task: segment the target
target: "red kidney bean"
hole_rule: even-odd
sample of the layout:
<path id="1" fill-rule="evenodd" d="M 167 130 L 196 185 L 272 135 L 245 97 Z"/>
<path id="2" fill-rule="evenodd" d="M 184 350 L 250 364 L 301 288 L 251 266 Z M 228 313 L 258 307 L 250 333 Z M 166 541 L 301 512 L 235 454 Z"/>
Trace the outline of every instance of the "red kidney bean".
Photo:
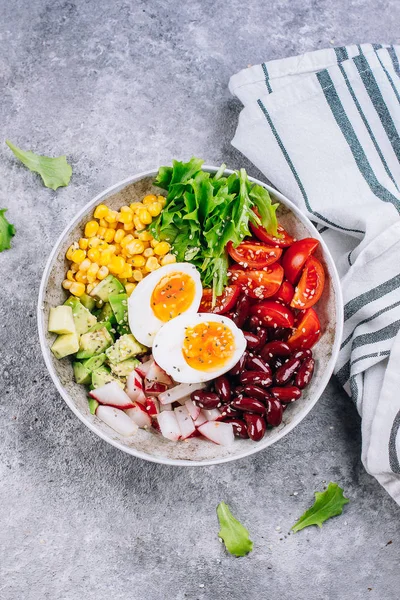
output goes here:
<path id="1" fill-rule="evenodd" d="M 278 357 L 271 359 L 270 363 L 269 363 L 273 372 L 274 372 L 281 367 L 284 363 L 284 359 L 279 357 Z"/>
<path id="2" fill-rule="evenodd" d="M 234 407 L 230 405 L 225 405 L 227 406 L 224 406 L 221 413 L 222 417 L 226 418 L 230 417 L 235 418 L 241 415 L 240 411 L 234 408 Z"/>
<path id="3" fill-rule="evenodd" d="M 248 412 L 252 412 L 260 414 L 266 414 L 266 408 L 264 404 L 258 400 L 254 398 L 246 397 L 242 397 L 234 400 L 231 403 L 233 407 L 242 411 Z"/>
<path id="4" fill-rule="evenodd" d="M 246 320 L 249 315 L 250 305 L 251 307 L 251 302 L 247 295 L 243 294 L 238 298 L 232 318 L 238 328 L 242 328 Z"/>
<path id="5" fill-rule="evenodd" d="M 309 349 L 303 349 L 305 350 L 300 350 L 296 351 L 293 355 L 293 358 L 298 358 L 301 360 L 303 360 L 307 358 L 312 358 L 312 351 Z"/>
<path id="6" fill-rule="evenodd" d="M 274 427 L 278 426 L 282 422 L 283 410 L 281 403 L 275 398 L 271 398 L 267 403 L 267 415 L 266 419 L 268 424 Z"/>
<path id="7" fill-rule="evenodd" d="M 241 385 L 234 387 L 233 394 L 236 396 L 243 395 L 244 391 L 244 386 L 239 386 Z"/>
<path id="8" fill-rule="evenodd" d="M 231 386 L 229 380 L 226 376 L 222 375 L 214 381 L 214 385 L 215 391 L 221 399 L 223 403 L 229 403 L 231 398 Z"/>
<path id="9" fill-rule="evenodd" d="M 301 363 L 300 359 L 296 358 L 291 358 L 286 361 L 283 365 L 279 367 L 275 373 L 274 379 L 277 385 L 284 385 L 288 383 L 292 378 L 300 367 Z"/>
<path id="10" fill-rule="evenodd" d="M 273 358 L 277 356 L 289 357 L 291 354 L 291 350 L 289 346 L 285 342 L 281 341 L 273 341 L 266 344 L 262 349 L 260 353 L 261 357 L 268 362 Z"/>
<path id="11" fill-rule="evenodd" d="M 246 369 L 250 371 L 262 371 L 270 376 L 272 376 L 272 374 L 271 367 L 264 361 L 259 357 L 257 356 L 250 356 L 250 354 L 246 361 Z"/>
<path id="12" fill-rule="evenodd" d="M 256 315 L 252 315 L 248 320 L 248 328 L 252 331 L 257 333 L 257 330 L 262 327 L 262 321 Z M 267 334 L 268 336 L 268 331 Z"/>
<path id="13" fill-rule="evenodd" d="M 221 400 L 219 396 L 215 393 L 211 392 L 207 392 L 200 390 L 191 392 L 191 398 L 194 403 L 202 408 L 209 410 L 216 408 L 221 405 Z"/>
<path id="14" fill-rule="evenodd" d="M 266 424 L 265 420 L 261 415 L 252 413 L 244 413 L 244 419 L 247 425 L 247 431 L 250 438 L 254 441 L 260 441 L 264 437 L 266 430 Z"/>
<path id="15" fill-rule="evenodd" d="M 225 422 L 233 424 L 232 425 L 234 434 L 236 437 L 240 437 L 246 439 L 249 437 L 246 424 L 242 419 L 236 418 L 232 418 L 230 419 L 226 419 Z"/>
<path id="16" fill-rule="evenodd" d="M 295 378 L 294 383 L 298 388 L 303 389 L 309 384 L 312 378 L 314 370 L 315 362 L 314 358 L 307 358 L 302 364 Z"/>
<path id="17" fill-rule="evenodd" d="M 268 374 L 262 371 L 245 371 L 241 373 L 240 378 L 241 383 L 245 384 L 252 384 L 259 385 L 262 387 L 269 387 L 272 383 L 272 377 Z"/>
<path id="18" fill-rule="evenodd" d="M 247 348 L 251 350 L 257 348 L 260 344 L 260 340 L 258 336 L 254 333 L 247 331 L 243 331 L 243 334 L 246 340 L 247 344 Z"/>
<path id="19" fill-rule="evenodd" d="M 261 348 L 267 343 L 268 339 L 268 331 L 266 328 L 260 327 L 261 328 L 257 328 L 256 332 L 255 332 L 260 341 L 259 346 L 256 348 L 257 350 Z"/>
<path id="20" fill-rule="evenodd" d="M 287 341 L 291 335 L 292 333 L 292 329 L 288 328 L 276 327 L 278 328 L 271 328 L 270 333 L 270 339 L 273 340 L 278 340 Z"/>
<path id="21" fill-rule="evenodd" d="M 243 394 L 247 396 L 255 398 L 260 401 L 265 402 L 270 398 L 271 398 L 270 394 L 265 390 L 253 384 L 248 384 L 244 386 L 243 390 Z"/>
<path id="22" fill-rule="evenodd" d="M 271 394 L 281 402 L 285 403 L 289 403 L 294 401 L 300 398 L 301 392 L 299 388 L 294 386 L 288 386 L 284 387 L 274 387 L 270 388 Z"/>
<path id="23" fill-rule="evenodd" d="M 247 359 L 249 353 L 245 352 L 244 353 L 236 364 L 229 372 L 229 374 L 233 376 L 237 376 L 241 374 L 245 367 L 245 363 Z"/>

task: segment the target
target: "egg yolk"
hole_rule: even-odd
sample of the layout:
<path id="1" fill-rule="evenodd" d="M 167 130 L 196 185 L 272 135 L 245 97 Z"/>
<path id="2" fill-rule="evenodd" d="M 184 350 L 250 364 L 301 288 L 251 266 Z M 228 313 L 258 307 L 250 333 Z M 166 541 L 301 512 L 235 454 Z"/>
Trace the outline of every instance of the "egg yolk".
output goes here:
<path id="1" fill-rule="evenodd" d="M 183 354 L 188 365 L 197 370 L 204 371 L 209 371 L 221 368 L 233 357 L 235 350 L 235 342 L 234 337 L 230 329 L 222 323 L 218 322 L 203 322 L 191 327 L 187 326 L 183 346 Z"/>
<path id="2" fill-rule="evenodd" d="M 179 272 L 171 272 L 166 275 L 158 282 L 153 291 L 151 298 L 151 307 L 156 317 L 162 321 L 166 322 L 178 316 L 188 310 L 192 304 L 195 298 L 196 287 L 194 279 L 185 273 Z"/>

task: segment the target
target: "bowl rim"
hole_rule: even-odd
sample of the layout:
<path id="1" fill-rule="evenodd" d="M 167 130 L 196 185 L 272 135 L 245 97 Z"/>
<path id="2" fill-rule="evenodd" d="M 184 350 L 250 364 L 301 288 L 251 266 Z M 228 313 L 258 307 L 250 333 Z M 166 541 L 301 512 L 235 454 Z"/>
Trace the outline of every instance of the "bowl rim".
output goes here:
<path id="1" fill-rule="evenodd" d="M 124 445 L 117 440 L 113 439 L 101 430 L 84 415 L 77 408 L 61 383 L 51 361 L 50 352 L 45 335 L 44 310 L 45 291 L 53 263 L 65 238 L 87 212 L 101 200 L 105 201 L 110 196 L 120 191 L 129 185 L 148 177 L 155 177 L 159 168 L 144 171 L 129 177 L 109 187 L 98 194 L 81 208 L 69 222 L 58 237 L 47 260 L 43 273 L 39 290 L 37 308 L 37 319 L 39 339 L 42 353 L 47 369 L 59 393 L 73 413 L 94 433 L 106 442 L 128 454 L 154 463 L 178 466 L 207 466 L 226 463 L 250 456 L 276 443 L 293 430 L 308 414 L 314 407 L 325 389 L 332 374 L 339 353 L 343 330 L 343 300 L 339 276 L 330 251 L 316 228 L 310 220 L 295 204 L 273 187 L 253 177 L 248 176 L 250 181 L 267 189 L 279 201 L 290 209 L 300 221 L 320 243 L 324 252 L 324 258 L 328 265 L 335 295 L 335 306 L 336 316 L 334 340 L 330 358 L 312 399 L 302 412 L 301 412 L 270 441 L 266 440 L 263 444 L 256 443 L 244 451 L 228 456 L 200 461 L 200 460 L 179 459 L 153 456 L 139 450 Z M 214 173 L 220 168 L 212 165 L 203 165 L 202 169 L 208 172 Z M 225 169 L 226 174 L 231 174 L 235 170 Z"/>

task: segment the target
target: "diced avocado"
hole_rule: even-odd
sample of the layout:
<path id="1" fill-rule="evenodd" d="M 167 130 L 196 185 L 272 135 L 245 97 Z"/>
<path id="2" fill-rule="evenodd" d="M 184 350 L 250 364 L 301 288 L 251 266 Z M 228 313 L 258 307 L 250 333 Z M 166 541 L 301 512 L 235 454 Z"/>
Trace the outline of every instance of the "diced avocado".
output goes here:
<path id="1" fill-rule="evenodd" d="M 76 333 L 76 330 L 73 317 L 72 308 L 69 306 L 59 306 L 50 308 L 48 331 L 58 334 L 69 334 Z"/>
<path id="2" fill-rule="evenodd" d="M 119 338 L 115 344 L 106 351 L 106 354 L 109 362 L 116 364 L 142 353 L 146 352 L 147 348 L 141 344 L 136 340 L 132 334 L 125 334 Z"/>
<path id="3" fill-rule="evenodd" d="M 67 334 L 59 335 L 54 342 L 51 348 L 54 355 L 58 360 L 66 356 L 73 354 L 77 352 L 79 348 L 79 339 L 77 333 L 71 333 Z"/>
<path id="4" fill-rule="evenodd" d="M 77 334 L 79 335 L 84 334 L 98 321 L 95 316 L 91 314 L 89 310 L 82 305 L 79 299 L 73 296 L 70 296 L 63 305 L 69 306 L 72 308 L 72 312 Z"/>
<path id="5" fill-rule="evenodd" d="M 119 363 L 115 363 L 110 362 L 110 366 L 111 370 L 116 376 L 121 377 L 127 377 L 140 363 L 140 361 L 134 358 L 130 358 L 126 360 Z"/>
<path id="6" fill-rule="evenodd" d="M 91 382 L 91 372 L 83 363 L 79 362 L 74 362 L 73 365 L 74 374 L 75 380 L 78 384 L 89 385 Z"/>
<path id="7" fill-rule="evenodd" d="M 102 322 L 108 322 L 113 325 L 116 325 L 116 320 L 114 314 L 114 313 L 109 302 L 105 302 L 99 313 L 98 320 Z"/>
<path id="8" fill-rule="evenodd" d="M 106 355 L 107 354 L 104 353 L 97 355 L 83 361 L 82 363 L 85 367 L 87 369 L 91 372 L 92 372 L 102 366 L 106 360 Z"/>
<path id="9" fill-rule="evenodd" d="M 107 303 L 110 295 L 114 295 L 120 293 L 124 293 L 125 289 L 121 282 L 112 275 L 108 275 L 104 280 L 100 281 L 100 283 L 92 290 L 91 295 L 100 299 Z"/>
<path id="10" fill-rule="evenodd" d="M 96 302 L 94 298 L 85 293 L 86 294 L 81 295 L 79 299 L 81 303 L 85 308 L 91 312 L 93 311 L 96 305 Z"/>
<path id="11" fill-rule="evenodd" d="M 116 381 L 121 388 L 124 389 L 124 383 L 117 378 L 113 376 L 109 370 L 103 365 L 96 370 L 92 374 L 92 385 L 93 389 L 95 389 L 113 381 Z"/>
<path id="12" fill-rule="evenodd" d="M 99 404 L 96 399 L 90 398 L 88 401 L 90 413 L 94 415 L 96 412 L 97 408 L 99 405 Z"/>
<path id="13" fill-rule="evenodd" d="M 77 359 L 83 359 L 90 358 L 103 352 L 114 342 L 108 330 L 103 325 L 103 327 L 94 331 L 89 331 L 81 336 L 79 342 L 79 350 L 77 354 Z"/>
<path id="14" fill-rule="evenodd" d="M 97 331 L 105 327 L 110 334 L 112 333 L 113 329 L 112 325 L 109 321 L 105 321 L 103 322 L 98 322 L 94 325 L 88 330 L 88 333 L 95 331 Z M 113 337 L 112 334 L 111 337 Z"/>
<path id="15" fill-rule="evenodd" d="M 126 293 L 122 293 L 118 294 L 109 296 L 109 303 L 111 307 L 116 320 L 118 333 L 121 335 L 123 335 L 130 332 L 128 321 L 128 297 Z"/>

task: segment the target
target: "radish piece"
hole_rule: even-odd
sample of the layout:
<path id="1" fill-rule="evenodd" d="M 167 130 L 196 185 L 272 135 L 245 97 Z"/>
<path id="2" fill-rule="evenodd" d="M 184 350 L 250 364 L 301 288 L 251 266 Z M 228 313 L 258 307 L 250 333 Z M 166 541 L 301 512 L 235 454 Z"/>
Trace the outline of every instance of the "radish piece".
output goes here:
<path id="1" fill-rule="evenodd" d="M 178 441 L 181 435 L 180 429 L 175 415 L 173 411 L 165 411 L 157 415 L 157 420 L 160 427 L 161 433 L 164 437 L 172 441 Z"/>
<path id="2" fill-rule="evenodd" d="M 170 403 L 171 404 L 160 405 L 160 412 L 168 411 L 172 411 L 172 404 Z"/>
<path id="3" fill-rule="evenodd" d="M 146 377 L 148 381 L 154 381 L 168 385 L 172 385 L 172 380 L 170 376 L 154 361 L 147 372 Z"/>
<path id="4" fill-rule="evenodd" d="M 156 398 L 150 397 L 151 398 L 146 398 L 145 405 L 146 410 L 147 410 L 150 417 L 153 418 L 160 412 L 160 406 L 158 401 Z"/>
<path id="5" fill-rule="evenodd" d="M 206 383 L 190 383 L 188 384 L 180 384 L 164 392 L 159 395 L 159 400 L 161 404 L 165 404 L 174 402 L 186 397 L 190 396 L 192 392 L 206 387 Z"/>
<path id="6" fill-rule="evenodd" d="M 200 427 L 200 426 L 206 422 L 207 422 L 207 419 L 204 414 L 203 411 L 200 411 L 200 413 L 196 420 L 195 420 L 194 424 L 196 428 Z"/>
<path id="7" fill-rule="evenodd" d="M 224 446 L 231 446 L 234 441 L 234 436 L 232 424 L 228 423 L 212 421 L 213 422 L 207 422 L 200 426 L 198 430 L 203 436 L 215 443 Z"/>
<path id="8" fill-rule="evenodd" d="M 163 392 L 165 392 L 168 388 L 166 384 L 154 381 L 149 381 L 145 378 L 145 393 L 148 394 L 154 395 L 158 395 Z"/>
<path id="9" fill-rule="evenodd" d="M 215 421 L 220 419 L 223 418 L 219 410 L 217 409 L 205 410 L 207 409 L 202 409 L 202 411 L 208 422 L 209 421 Z"/>
<path id="10" fill-rule="evenodd" d="M 134 405 L 132 401 L 128 395 L 123 391 L 116 381 L 113 381 L 91 391 L 89 395 L 93 398 L 97 400 L 101 404 L 106 405 L 113 406 L 117 408 L 126 409 L 132 408 Z"/>
<path id="11" fill-rule="evenodd" d="M 146 398 L 145 394 L 143 390 L 143 383 L 141 378 L 139 374 L 134 370 L 129 374 L 127 378 L 126 391 L 127 394 L 133 402 L 138 402 L 144 404 Z"/>
<path id="12" fill-rule="evenodd" d="M 111 406 L 99 405 L 96 411 L 96 416 L 122 436 L 129 436 L 133 435 L 137 432 L 138 428 L 137 424 L 123 411 Z"/>
<path id="13" fill-rule="evenodd" d="M 193 421 L 186 407 L 182 406 L 174 409 L 174 411 L 181 433 L 181 438 L 185 439 L 191 435 L 196 429 L 194 425 Z"/>
<path id="14" fill-rule="evenodd" d="M 145 378 L 147 374 L 148 371 L 154 362 L 155 361 L 151 358 L 146 361 L 147 362 L 142 363 L 136 367 L 136 370 L 140 377 Z"/>
<path id="15" fill-rule="evenodd" d="M 195 405 L 193 401 L 190 398 L 185 401 L 185 406 L 190 415 L 195 422 L 198 417 L 199 417 L 201 410 L 197 405 Z"/>
<path id="16" fill-rule="evenodd" d="M 126 410 L 126 414 L 141 428 L 147 428 L 151 426 L 151 419 L 145 408 L 141 404 L 137 403 L 133 408 Z"/>

